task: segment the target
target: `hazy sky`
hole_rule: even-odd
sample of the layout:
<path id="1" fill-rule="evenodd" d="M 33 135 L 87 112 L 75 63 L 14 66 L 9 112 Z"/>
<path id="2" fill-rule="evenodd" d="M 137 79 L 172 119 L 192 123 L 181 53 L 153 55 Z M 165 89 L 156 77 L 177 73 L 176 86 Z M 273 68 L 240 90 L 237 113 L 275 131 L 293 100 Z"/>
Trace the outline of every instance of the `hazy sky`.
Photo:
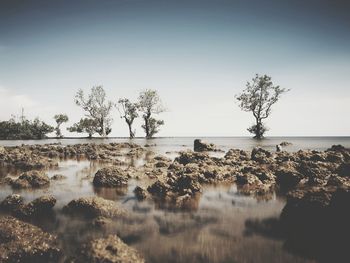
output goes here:
<path id="1" fill-rule="evenodd" d="M 246 129 L 253 121 L 252 114 L 240 111 L 233 98 L 256 73 L 271 75 L 274 83 L 291 90 L 275 106 L 267 125 L 270 129 L 268 135 L 350 135 L 350 5 L 348 0 L 296 0 L 292 1 L 274 0 L 265 1 L 259 0 L 196 0 L 156 1 L 136 0 L 94 1 L 90 0 L 60 1 L 0 0 L 0 120 L 8 119 L 13 114 L 19 115 L 22 107 L 29 118 L 38 116 L 54 125 L 52 116 L 57 113 L 68 113 L 71 124 L 79 119 L 83 113 L 74 103 L 74 94 L 80 88 L 88 91 L 93 85 L 103 85 L 110 99 L 116 101 L 121 97 L 136 99 L 140 91 L 148 88 L 157 89 L 168 111 L 159 116 L 166 122 L 159 136 L 234 136 L 249 135 Z M 114 110 L 113 136 L 128 136 L 127 127 Z M 138 137 L 143 135 L 138 121 L 136 125 Z"/>

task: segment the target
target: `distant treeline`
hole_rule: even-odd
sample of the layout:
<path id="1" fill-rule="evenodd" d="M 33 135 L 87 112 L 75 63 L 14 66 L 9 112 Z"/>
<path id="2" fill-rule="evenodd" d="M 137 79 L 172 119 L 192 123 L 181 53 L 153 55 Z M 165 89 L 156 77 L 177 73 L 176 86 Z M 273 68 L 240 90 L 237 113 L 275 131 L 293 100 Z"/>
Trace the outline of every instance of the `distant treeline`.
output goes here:
<path id="1" fill-rule="evenodd" d="M 106 93 L 102 86 L 97 86 L 92 88 L 89 94 L 85 97 L 84 90 L 79 90 L 75 96 L 75 104 L 83 109 L 85 115 L 78 122 L 67 128 L 69 132 L 86 133 L 90 139 L 95 133 L 105 138 L 112 130 L 112 109 L 117 107 L 120 117 L 127 123 L 130 139 L 135 137 L 136 131 L 133 127 L 133 121 L 141 115 L 143 120 L 142 129 L 144 130 L 146 138 L 151 138 L 159 132 L 159 128 L 164 125 L 164 121 L 155 118 L 156 115 L 165 111 L 160 98 L 156 90 L 147 90 L 140 92 L 137 102 L 132 102 L 127 98 L 121 98 L 115 103 L 107 99 Z M 250 126 L 247 130 L 254 135 L 254 138 L 259 139 L 263 138 L 264 134 L 268 129 L 263 121 L 271 115 L 272 105 L 277 102 L 282 94 L 289 91 L 279 86 L 274 86 L 270 77 L 266 75 L 261 76 L 257 75 L 248 83 L 242 93 L 236 95 L 236 99 L 240 108 L 244 111 L 251 112 L 255 119 L 255 123 Z M 55 131 L 57 137 L 62 139 L 61 125 L 69 121 L 67 114 L 58 114 L 53 117 L 57 124 L 55 128 L 37 119 L 29 121 L 22 115 L 21 121 L 17 121 L 13 118 L 8 121 L 0 122 L 0 139 L 41 139 L 46 137 L 50 133 Z"/>
<path id="2" fill-rule="evenodd" d="M 46 135 L 54 131 L 54 127 L 51 126 L 42 121 L 37 118 L 32 121 L 25 119 L 20 120 L 22 121 L 17 121 L 13 118 L 8 121 L 4 121 L 0 122 L 0 139 L 6 140 L 27 139 L 41 139 L 46 138 Z"/>

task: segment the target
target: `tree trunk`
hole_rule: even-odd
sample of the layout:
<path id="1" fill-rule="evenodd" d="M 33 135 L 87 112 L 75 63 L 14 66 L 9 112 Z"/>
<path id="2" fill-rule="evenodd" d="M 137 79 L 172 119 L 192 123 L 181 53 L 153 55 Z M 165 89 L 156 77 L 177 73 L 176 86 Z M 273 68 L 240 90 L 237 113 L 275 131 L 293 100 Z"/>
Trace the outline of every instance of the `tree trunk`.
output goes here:
<path id="1" fill-rule="evenodd" d="M 102 137 L 106 137 L 106 131 L 105 127 L 104 122 L 105 121 L 101 120 L 101 129 L 102 127 L 101 135 Z"/>
<path id="2" fill-rule="evenodd" d="M 129 137 L 130 139 L 134 138 L 135 135 L 132 130 L 132 124 L 128 122 L 127 122 L 129 129 Z"/>
<path id="3" fill-rule="evenodd" d="M 255 138 L 258 139 L 262 139 L 263 135 L 262 137 L 262 123 L 260 119 L 258 117 L 256 120 L 256 129 Z"/>
<path id="4" fill-rule="evenodd" d="M 145 122 L 145 126 L 146 138 L 150 138 L 150 133 L 149 120 L 151 116 L 151 114 L 149 111 L 146 116 L 144 118 Z"/>

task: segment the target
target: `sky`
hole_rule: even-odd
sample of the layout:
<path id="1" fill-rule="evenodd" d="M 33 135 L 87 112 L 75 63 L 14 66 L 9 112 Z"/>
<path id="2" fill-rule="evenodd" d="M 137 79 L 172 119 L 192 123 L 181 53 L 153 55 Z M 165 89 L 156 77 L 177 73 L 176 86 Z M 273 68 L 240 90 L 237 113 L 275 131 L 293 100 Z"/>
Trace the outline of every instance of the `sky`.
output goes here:
<path id="1" fill-rule="evenodd" d="M 157 117 L 166 121 L 158 136 L 250 136 L 246 129 L 255 121 L 251 113 L 241 111 L 233 97 L 244 89 L 247 82 L 257 73 L 271 75 L 273 83 L 289 90 L 272 109 L 272 113 L 266 124 L 269 128 L 268 136 L 350 136 L 350 3 L 345 0 L 265 0 L 185 0 L 170 1 L 166 0 L 107 0 L 103 1 L 83 0 L 68 1 L 0 0 L 0 120 L 7 120 L 13 115 L 20 116 L 22 107 L 27 118 L 38 117 L 53 125 L 53 116 L 58 113 L 67 113 L 71 121 L 63 129 L 79 120 L 85 114 L 74 102 L 74 96 L 79 88 L 88 93 L 93 86 L 102 85 L 106 91 L 109 99 L 115 102 L 123 96 L 135 101 L 140 91 L 147 89 L 157 89 L 167 111 Z M 111 136 L 129 136 L 127 127 L 114 108 L 112 115 L 114 119 Z M 136 136 L 143 136 L 140 119 L 135 122 Z M 65 131 L 64 135 L 72 135 Z"/>

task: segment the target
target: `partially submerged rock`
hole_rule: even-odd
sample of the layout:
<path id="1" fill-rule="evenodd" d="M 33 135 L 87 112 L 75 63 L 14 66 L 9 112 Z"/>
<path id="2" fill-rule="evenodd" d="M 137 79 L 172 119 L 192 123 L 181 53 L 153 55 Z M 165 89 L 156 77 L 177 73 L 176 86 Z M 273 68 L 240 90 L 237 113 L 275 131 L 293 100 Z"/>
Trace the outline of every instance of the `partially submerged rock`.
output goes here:
<path id="1" fill-rule="evenodd" d="M 115 218 L 123 216 L 127 214 L 126 210 L 118 206 L 118 204 L 112 201 L 104 199 L 100 197 L 86 197 L 84 198 L 74 199 L 66 205 L 62 210 L 67 214 L 81 216 L 89 218 L 95 218 L 100 216 L 108 218 Z"/>
<path id="2" fill-rule="evenodd" d="M 12 187 L 17 189 L 26 188 L 38 188 L 42 187 L 49 186 L 50 182 L 50 180 L 48 176 L 42 172 L 33 170 L 35 171 L 30 171 L 26 172 L 21 175 L 16 179 L 11 181 L 10 183 Z"/>
<path id="3" fill-rule="evenodd" d="M 6 197 L 0 204 L 0 210 L 4 211 L 13 215 L 20 218 L 25 219 L 31 218 L 51 212 L 56 203 L 56 199 L 52 196 L 48 195 L 37 198 L 27 204 L 24 203 L 24 198 L 17 194 L 13 194 Z"/>
<path id="4" fill-rule="evenodd" d="M 67 178 L 67 176 L 60 174 L 56 174 L 54 175 L 49 179 L 55 181 L 63 180 Z"/>
<path id="5" fill-rule="evenodd" d="M 58 262 L 61 255 L 61 252 L 58 245 L 56 236 L 44 232 L 39 228 L 30 224 L 21 221 L 9 216 L 0 218 L 0 262 L 36 262 L 41 263 Z"/>
<path id="6" fill-rule="evenodd" d="M 127 186 L 128 181 L 128 177 L 125 171 L 117 167 L 107 167 L 100 169 L 95 175 L 93 181 L 94 186 L 99 187 L 114 187 Z"/>
<path id="7" fill-rule="evenodd" d="M 267 163 L 271 162 L 272 153 L 259 147 L 257 147 L 253 149 L 251 155 L 251 159 L 260 163 Z"/>
<path id="8" fill-rule="evenodd" d="M 115 235 L 110 235 L 106 238 L 102 238 L 94 240 L 83 246 L 81 253 L 81 257 L 76 261 L 79 262 L 104 263 L 108 262 L 123 263 L 144 263 L 145 261 L 141 255 L 133 248 L 130 247 L 126 244 L 118 237 Z"/>
<path id="9" fill-rule="evenodd" d="M 148 193 L 147 190 L 139 186 L 136 186 L 134 190 L 135 195 L 138 200 L 143 200 L 147 198 L 148 197 Z"/>
<path id="10" fill-rule="evenodd" d="M 210 143 L 203 142 L 203 141 L 199 139 L 195 139 L 194 142 L 194 151 L 197 152 L 214 151 L 219 151 L 219 150 L 214 144 Z"/>
<path id="11" fill-rule="evenodd" d="M 276 181 L 282 190 L 286 190 L 294 188 L 301 180 L 303 176 L 298 172 L 294 170 L 291 170 L 283 168 L 276 171 Z"/>

